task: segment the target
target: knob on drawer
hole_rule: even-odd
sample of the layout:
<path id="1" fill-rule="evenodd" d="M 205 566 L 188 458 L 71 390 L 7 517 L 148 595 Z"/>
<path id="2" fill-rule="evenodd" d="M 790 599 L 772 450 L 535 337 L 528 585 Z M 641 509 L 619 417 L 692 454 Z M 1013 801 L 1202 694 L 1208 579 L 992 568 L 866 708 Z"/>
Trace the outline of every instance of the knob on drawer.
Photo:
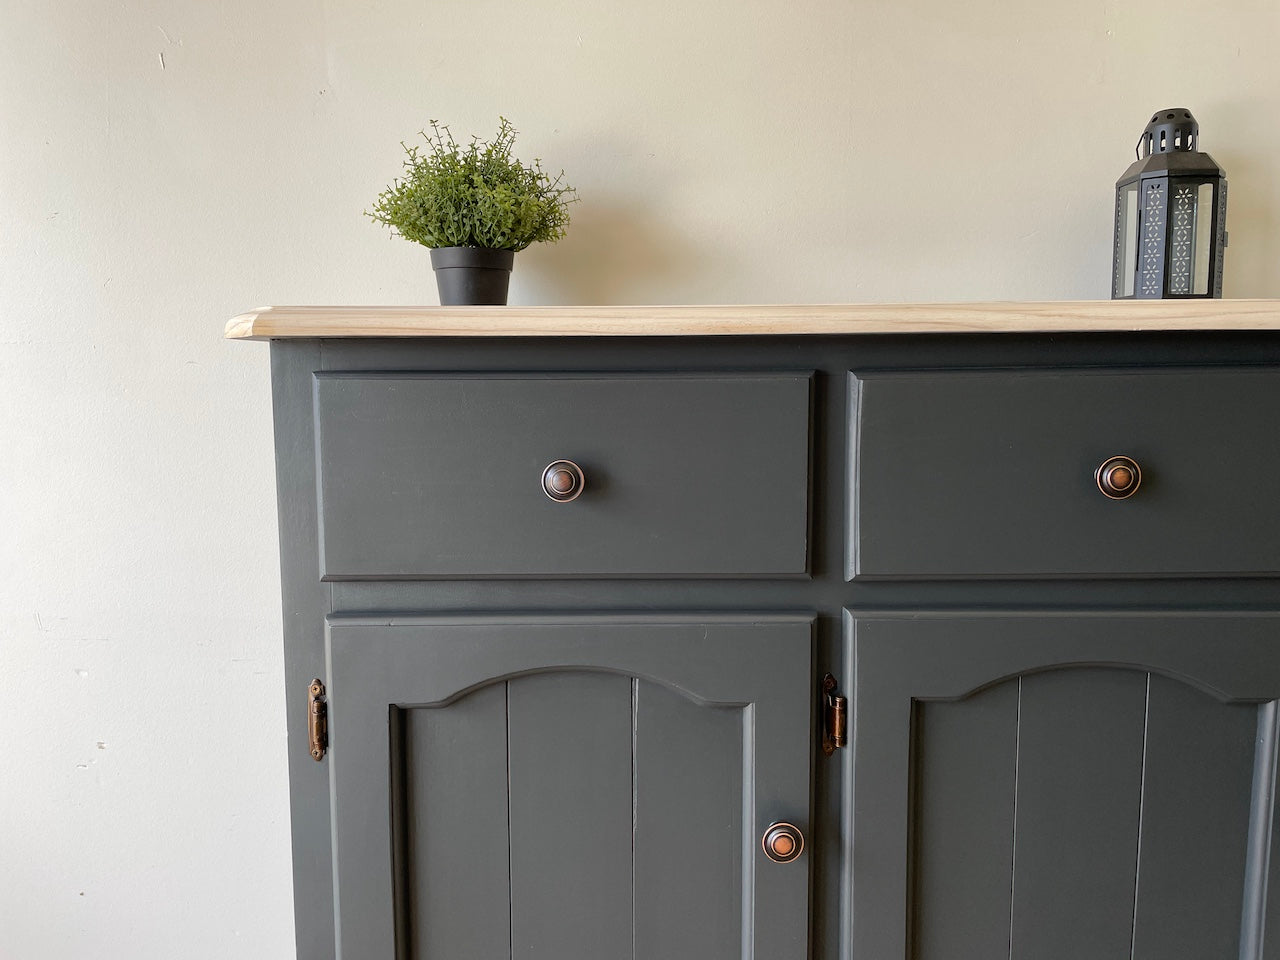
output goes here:
<path id="1" fill-rule="evenodd" d="M 1101 492 L 1108 497 L 1114 499 L 1123 499 L 1132 496 L 1141 484 L 1141 469 L 1136 461 L 1126 456 L 1115 456 L 1102 463 L 1095 472 L 1095 479 Z"/>
<path id="2" fill-rule="evenodd" d="M 548 465 L 544 470 L 542 477 L 543 490 L 550 499 L 559 502 L 568 502 L 577 498 L 582 492 L 585 486 L 585 479 L 582 469 L 570 460 L 557 460 Z"/>
<path id="3" fill-rule="evenodd" d="M 767 856 L 775 862 L 784 863 L 794 860 L 800 856 L 804 846 L 804 838 L 802 832 L 795 825 L 785 822 L 775 822 L 767 828 L 762 839 L 762 846 Z"/>

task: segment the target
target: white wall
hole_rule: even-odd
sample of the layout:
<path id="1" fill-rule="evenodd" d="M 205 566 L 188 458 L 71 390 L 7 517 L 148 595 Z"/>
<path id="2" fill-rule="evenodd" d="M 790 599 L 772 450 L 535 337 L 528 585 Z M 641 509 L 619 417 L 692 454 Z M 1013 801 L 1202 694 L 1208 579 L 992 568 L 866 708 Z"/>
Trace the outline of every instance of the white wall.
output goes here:
<path id="1" fill-rule="evenodd" d="M 1202 122 L 1202 141 L 1231 177 L 1227 295 L 1280 297 L 1276 220 L 1280 206 L 1280 6 L 1273 0 L 1186 0 L 826 2 L 811 0 L 573 0 L 389 2 L 274 0 L 4 0 L 0 13 L 0 958 L 281 958 L 292 954 L 278 578 L 266 346 L 222 342 L 222 323 L 235 312 L 264 303 L 432 303 L 436 296 L 425 250 L 391 238 L 360 214 L 399 167 L 399 145 L 434 116 L 463 134 L 492 132 L 500 112 L 517 123 L 524 151 L 566 171 L 583 196 L 567 241 L 519 256 L 513 303 L 657 303 L 1096 298 L 1108 295 L 1112 188 L 1150 111 L 1185 104 Z"/>

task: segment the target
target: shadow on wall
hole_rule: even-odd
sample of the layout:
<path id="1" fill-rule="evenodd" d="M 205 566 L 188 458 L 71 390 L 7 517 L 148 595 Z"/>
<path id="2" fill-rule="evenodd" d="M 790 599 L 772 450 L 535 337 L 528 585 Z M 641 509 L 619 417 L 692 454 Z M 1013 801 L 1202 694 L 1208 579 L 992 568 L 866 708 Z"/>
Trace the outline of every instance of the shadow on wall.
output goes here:
<path id="1" fill-rule="evenodd" d="M 512 303 L 576 305 L 598 305 L 681 302 L 679 294 L 715 267 L 705 250 L 686 243 L 678 231 L 648 215 L 642 205 L 602 202 L 593 198 L 574 205 L 567 234 L 558 244 L 537 244 L 518 255 L 512 282 Z"/>

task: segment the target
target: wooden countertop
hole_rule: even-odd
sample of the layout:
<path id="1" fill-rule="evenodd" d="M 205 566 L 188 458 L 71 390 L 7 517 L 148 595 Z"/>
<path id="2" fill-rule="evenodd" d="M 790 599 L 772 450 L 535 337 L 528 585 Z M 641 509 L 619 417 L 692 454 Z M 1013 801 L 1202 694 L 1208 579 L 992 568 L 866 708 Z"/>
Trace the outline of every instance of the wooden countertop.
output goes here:
<path id="1" fill-rule="evenodd" d="M 453 307 L 424 306 L 280 306 L 258 308 L 235 317 L 226 324 L 225 337 L 232 339 L 261 340 L 292 338 L 449 337 L 802 335 L 841 334 L 1118 332 L 1220 330 L 1280 330 L 1280 300 L 1193 300 L 1015 302 L 911 304 L 785 305 Z"/>

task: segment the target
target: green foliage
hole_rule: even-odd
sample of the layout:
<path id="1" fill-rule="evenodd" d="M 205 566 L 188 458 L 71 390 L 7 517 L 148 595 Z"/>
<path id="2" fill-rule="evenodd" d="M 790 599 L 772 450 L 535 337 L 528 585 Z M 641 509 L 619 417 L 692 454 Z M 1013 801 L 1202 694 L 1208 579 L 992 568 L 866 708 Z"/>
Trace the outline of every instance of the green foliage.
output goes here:
<path id="1" fill-rule="evenodd" d="M 475 138 L 464 148 L 455 141 L 448 127 L 430 120 L 431 133 L 421 131 L 428 147 L 427 151 L 401 143 L 406 153 L 403 176 L 381 193 L 367 216 L 386 225 L 406 239 L 434 248 L 463 246 L 520 251 L 535 242 L 555 242 L 563 237 L 569 220 L 568 204 L 578 199 L 575 191 L 563 182 L 563 172 L 553 179 L 541 170 L 539 159 L 528 167 L 511 155 L 516 130 L 502 117 L 498 133 L 490 142 Z"/>

